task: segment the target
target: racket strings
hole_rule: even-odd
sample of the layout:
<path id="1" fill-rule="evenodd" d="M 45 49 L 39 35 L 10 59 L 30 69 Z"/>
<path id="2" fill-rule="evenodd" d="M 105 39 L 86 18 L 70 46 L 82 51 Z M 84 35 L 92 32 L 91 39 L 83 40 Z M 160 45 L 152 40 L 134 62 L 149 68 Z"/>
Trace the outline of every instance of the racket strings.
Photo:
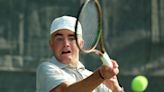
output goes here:
<path id="1" fill-rule="evenodd" d="M 91 0 L 85 5 L 83 6 L 85 7 L 83 7 L 79 17 L 79 20 L 82 26 L 83 32 L 84 45 L 83 49 L 85 50 L 89 50 L 96 47 L 98 41 L 99 29 L 98 30 L 99 26 L 99 13 L 97 9 L 98 9 L 95 2 L 93 1 L 95 0 Z"/>

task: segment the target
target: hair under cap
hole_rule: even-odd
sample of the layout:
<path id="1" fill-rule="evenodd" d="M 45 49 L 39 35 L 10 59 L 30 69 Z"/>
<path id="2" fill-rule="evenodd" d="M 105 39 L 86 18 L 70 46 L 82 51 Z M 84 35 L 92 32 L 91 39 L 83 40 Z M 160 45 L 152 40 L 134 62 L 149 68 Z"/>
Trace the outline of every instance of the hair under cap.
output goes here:
<path id="1" fill-rule="evenodd" d="M 50 30 L 50 35 L 55 32 L 62 29 L 67 29 L 73 32 L 75 32 L 75 30 L 76 18 L 75 17 L 67 16 L 64 16 L 54 19 L 51 25 Z M 80 23 L 78 21 L 77 34 L 82 36 L 82 28 Z"/>

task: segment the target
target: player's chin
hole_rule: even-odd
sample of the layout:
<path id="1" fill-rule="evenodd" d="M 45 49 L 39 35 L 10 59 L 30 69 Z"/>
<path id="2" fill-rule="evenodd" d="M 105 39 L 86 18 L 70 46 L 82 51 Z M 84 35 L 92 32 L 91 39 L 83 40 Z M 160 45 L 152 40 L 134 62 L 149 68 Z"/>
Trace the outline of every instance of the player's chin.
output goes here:
<path id="1" fill-rule="evenodd" d="M 71 60 L 72 58 L 72 56 L 62 56 L 62 59 L 65 60 Z"/>
<path id="2" fill-rule="evenodd" d="M 72 57 L 71 55 L 62 55 L 61 57 L 60 55 L 60 60 L 63 61 L 67 62 L 71 61 Z"/>

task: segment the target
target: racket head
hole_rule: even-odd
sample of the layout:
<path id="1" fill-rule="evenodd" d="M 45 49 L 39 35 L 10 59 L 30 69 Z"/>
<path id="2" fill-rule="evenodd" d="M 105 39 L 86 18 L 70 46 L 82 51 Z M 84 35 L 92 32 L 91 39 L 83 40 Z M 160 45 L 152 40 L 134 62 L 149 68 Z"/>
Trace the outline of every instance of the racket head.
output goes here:
<path id="1" fill-rule="evenodd" d="M 102 31 L 102 11 L 99 3 L 98 0 L 86 0 L 82 5 L 80 8 L 79 12 L 78 12 L 75 28 L 75 35 L 76 43 L 79 49 L 84 52 L 87 53 L 94 52 L 96 47 L 98 44 L 101 37 Z M 82 29 L 82 38 L 84 41 L 84 45 L 82 46 L 81 47 L 78 41 L 79 38 L 78 33 L 78 26 L 79 22 L 80 22 Z"/>

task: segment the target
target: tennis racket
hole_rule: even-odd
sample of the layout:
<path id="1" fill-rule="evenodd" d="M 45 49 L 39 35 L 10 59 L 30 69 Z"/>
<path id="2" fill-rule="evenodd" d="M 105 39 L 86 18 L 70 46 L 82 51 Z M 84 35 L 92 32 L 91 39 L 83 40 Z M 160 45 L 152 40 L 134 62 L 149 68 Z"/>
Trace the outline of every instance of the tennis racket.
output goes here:
<path id="1" fill-rule="evenodd" d="M 75 27 L 75 37 L 77 46 L 82 52 L 87 53 L 94 53 L 101 57 L 101 61 L 102 61 L 104 65 L 108 65 L 108 66 L 112 67 L 112 64 L 110 58 L 107 53 L 104 46 L 103 30 L 103 17 L 101 7 L 98 0 L 86 0 L 81 6 L 77 16 L 77 19 Z M 80 21 L 80 23 L 83 31 L 82 32 L 82 37 L 84 41 L 84 45 L 82 48 L 78 42 L 79 37 L 78 34 L 78 25 Z"/>

